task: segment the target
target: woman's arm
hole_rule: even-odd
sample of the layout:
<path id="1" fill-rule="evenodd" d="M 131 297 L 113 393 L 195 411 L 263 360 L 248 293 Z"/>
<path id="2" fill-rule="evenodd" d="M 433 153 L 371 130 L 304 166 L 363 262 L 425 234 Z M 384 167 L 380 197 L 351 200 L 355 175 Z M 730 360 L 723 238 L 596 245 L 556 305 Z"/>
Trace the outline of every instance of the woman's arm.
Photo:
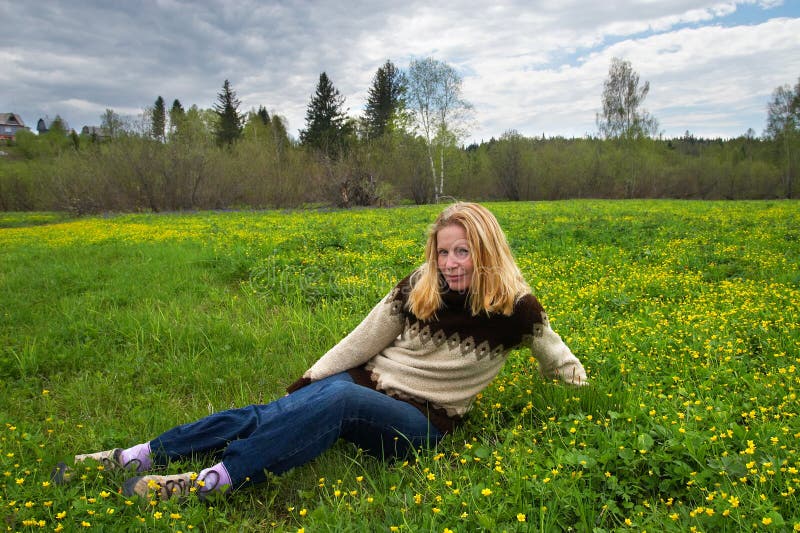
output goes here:
<path id="1" fill-rule="evenodd" d="M 356 367 L 368 361 L 393 342 L 403 330 L 404 318 L 400 303 L 395 297 L 397 288 L 393 290 L 375 306 L 360 324 L 343 339 L 327 352 L 310 368 L 303 375 L 303 381 L 316 381 L 337 373 Z"/>
<path id="2" fill-rule="evenodd" d="M 565 382 L 577 385 L 583 385 L 588 383 L 586 373 L 579 359 L 575 356 L 557 333 L 551 328 L 547 314 L 536 297 L 529 293 L 518 301 L 516 313 L 521 317 L 526 336 L 530 335 L 530 346 L 532 354 L 538 361 L 540 373 L 548 379 L 559 378 Z"/>
<path id="3" fill-rule="evenodd" d="M 565 382 L 576 385 L 584 385 L 588 384 L 586 372 L 578 358 L 573 354 L 557 333 L 552 330 L 545 314 L 542 324 L 535 324 L 531 345 L 532 354 L 537 359 L 541 374 L 549 379 L 559 378 Z"/>

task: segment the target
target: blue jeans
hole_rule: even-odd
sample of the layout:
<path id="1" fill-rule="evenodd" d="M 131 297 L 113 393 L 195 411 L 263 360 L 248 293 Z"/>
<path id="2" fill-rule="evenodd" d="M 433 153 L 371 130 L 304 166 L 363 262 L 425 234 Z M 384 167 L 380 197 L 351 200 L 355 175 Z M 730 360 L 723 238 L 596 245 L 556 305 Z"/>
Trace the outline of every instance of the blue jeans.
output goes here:
<path id="1" fill-rule="evenodd" d="M 435 445 L 444 435 L 416 407 L 355 383 L 348 373 L 344 372 L 310 384 L 289 395 L 265 405 L 256 405 L 219 412 L 194 422 L 170 429 L 150 442 L 155 463 L 161 464 L 171 459 L 187 458 L 199 454 L 222 452 L 221 459 L 231 477 L 234 489 L 246 482 L 260 482 L 266 479 L 265 471 L 278 474 L 310 461 L 329 448 L 341 437 L 371 454 L 386 458 L 403 455 L 413 449 Z"/>

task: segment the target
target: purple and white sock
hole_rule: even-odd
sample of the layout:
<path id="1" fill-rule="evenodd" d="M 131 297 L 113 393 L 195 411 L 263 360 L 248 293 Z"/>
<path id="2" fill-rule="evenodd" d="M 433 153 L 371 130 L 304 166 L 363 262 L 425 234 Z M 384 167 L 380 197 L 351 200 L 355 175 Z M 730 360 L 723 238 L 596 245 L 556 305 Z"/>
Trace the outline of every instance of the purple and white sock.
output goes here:
<path id="1" fill-rule="evenodd" d="M 140 472 L 148 470 L 152 467 L 151 450 L 149 441 L 126 449 L 121 452 L 120 460 L 123 466 L 127 467 L 130 462 L 135 462 L 137 471 Z"/>
<path id="2" fill-rule="evenodd" d="M 212 492 L 226 492 L 230 489 L 232 482 L 229 474 L 223 463 L 219 462 L 211 467 L 203 470 L 198 475 L 197 480 L 205 483 L 198 491 L 202 494 L 206 494 Z"/>

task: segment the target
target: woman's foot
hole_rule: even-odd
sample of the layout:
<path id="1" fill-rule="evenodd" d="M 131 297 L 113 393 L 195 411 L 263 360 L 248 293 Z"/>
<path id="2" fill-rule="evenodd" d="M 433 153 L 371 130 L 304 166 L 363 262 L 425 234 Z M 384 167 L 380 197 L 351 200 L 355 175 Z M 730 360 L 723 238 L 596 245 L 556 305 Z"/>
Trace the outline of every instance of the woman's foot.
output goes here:
<path id="1" fill-rule="evenodd" d="M 149 468 L 150 464 L 146 465 L 138 458 L 132 458 L 125 461 L 124 450 L 120 448 L 115 448 L 108 450 L 86 454 L 81 454 L 74 456 L 74 463 L 77 464 L 89 461 L 97 462 L 105 470 L 132 469 L 139 472 Z M 59 462 L 53 470 L 51 474 L 51 480 L 56 484 L 62 484 L 71 480 L 75 473 L 74 469 L 63 462 Z"/>
<path id="2" fill-rule="evenodd" d="M 184 498 L 194 494 L 200 499 L 204 499 L 214 492 L 225 493 L 230 484 L 222 484 L 218 472 L 212 469 L 206 469 L 199 474 L 192 472 L 170 475 L 149 475 L 131 478 L 126 481 L 123 486 L 123 495 L 128 496 L 136 495 L 149 498 L 154 496 L 164 500 L 174 497 Z"/>
<path id="3" fill-rule="evenodd" d="M 93 453 L 76 455 L 74 458 L 74 463 L 82 463 L 88 460 L 96 461 L 102 465 L 105 469 L 116 469 L 123 468 L 122 455 L 123 450 L 120 448 L 116 448 L 112 449 Z"/>

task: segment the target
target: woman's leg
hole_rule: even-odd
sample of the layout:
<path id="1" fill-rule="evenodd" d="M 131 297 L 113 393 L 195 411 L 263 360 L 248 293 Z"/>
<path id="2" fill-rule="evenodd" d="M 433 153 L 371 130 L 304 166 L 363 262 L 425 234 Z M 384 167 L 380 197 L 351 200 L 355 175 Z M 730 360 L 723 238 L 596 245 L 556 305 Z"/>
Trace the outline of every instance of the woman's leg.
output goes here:
<path id="1" fill-rule="evenodd" d="M 171 428 L 149 442 L 155 464 L 164 465 L 170 460 L 189 458 L 196 455 L 221 452 L 233 441 L 247 438 L 261 425 L 269 422 L 276 410 L 272 404 L 282 400 L 282 398 L 269 404 L 263 405 L 254 405 L 217 412 L 192 422 Z M 328 380 L 349 379 L 349 376 L 335 375 Z"/>
<path id="2" fill-rule="evenodd" d="M 404 453 L 410 448 L 433 445 L 443 436 L 417 408 L 366 387 L 355 384 L 347 373 L 342 373 L 309 385 L 264 407 L 261 413 L 263 421 L 248 437 L 235 440 L 228 445 L 222 456 L 222 462 L 230 475 L 233 488 L 243 483 L 264 481 L 266 471 L 279 474 L 310 461 L 332 446 L 341 437 L 353 442 L 368 451 L 386 457 Z"/>
<path id="3" fill-rule="evenodd" d="M 191 473 L 162 476 L 143 476 L 127 480 L 123 493 L 146 495 L 156 483 L 163 499 L 176 494 L 185 495 L 194 490 L 202 497 L 209 493 L 265 480 L 267 472 L 279 474 L 310 461 L 329 448 L 341 437 L 353 442 L 368 451 L 386 457 L 406 453 L 409 449 L 435 444 L 443 436 L 416 407 L 358 384 L 345 372 L 310 384 L 291 394 L 268 404 L 226 411 L 168 431 L 150 442 L 153 452 L 161 458 L 178 458 L 197 453 L 218 450 L 226 444 L 221 461 L 198 475 Z"/>

